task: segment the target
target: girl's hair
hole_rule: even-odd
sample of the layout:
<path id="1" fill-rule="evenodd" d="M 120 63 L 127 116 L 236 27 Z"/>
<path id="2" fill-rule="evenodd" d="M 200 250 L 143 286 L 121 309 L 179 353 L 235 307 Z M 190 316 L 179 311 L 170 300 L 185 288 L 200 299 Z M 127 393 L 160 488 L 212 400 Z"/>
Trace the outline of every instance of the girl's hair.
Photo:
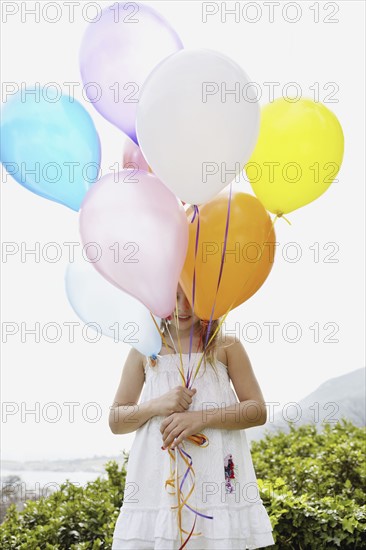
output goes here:
<path id="1" fill-rule="evenodd" d="M 221 326 L 218 330 L 220 323 L 220 319 L 212 320 L 209 333 L 207 336 L 208 326 L 209 328 L 209 322 L 207 321 L 200 320 L 201 330 L 201 349 L 200 351 L 204 352 L 204 345 L 207 340 L 208 344 L 205 351 L 204 357 L 205 369 L 206 367 L 206 359 L 214 369 L 217 377 L 218 376 L 215 362 L 217 357 L 217 352 L 219 344 L 222 335 Z"/>
<path id="2" fill-rule="evenodd" d="M 208 336 L 207 333 L 209 325 L 209 321 L 199 320 L 200 329 L 199 336 L 199 348 L 196 352 L 204 352 L 204 347 L 207 340 L 207 346 L 204 355 L 203 361 L 206 369 L 206 362 L 209 362 L 217 374 L 217 370 L 215 362 L 217 355 L 218 346 L 222 336 L 222 332 L 221 325 L 219 329 L 220 319 L 212 320 Z M 160 329 L 169 346 L 169 339 L 165 338 L 169 335 L 168 323 L 167 319 L 161 319 Z M 150 359 L 150 364 L 155 367 L 156 361 Z M 191 349 L 193 353 L 195 350 Z"/>

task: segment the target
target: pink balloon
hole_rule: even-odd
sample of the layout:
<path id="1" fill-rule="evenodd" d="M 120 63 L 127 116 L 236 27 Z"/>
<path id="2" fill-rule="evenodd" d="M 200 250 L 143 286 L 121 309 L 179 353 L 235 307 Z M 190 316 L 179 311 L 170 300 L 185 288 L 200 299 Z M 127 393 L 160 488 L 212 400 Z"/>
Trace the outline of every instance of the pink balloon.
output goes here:
<path id="1" fill-rule="evenodd" d="M 149 166 L 142 153 L 139 147 L 135 142 L 128 138 L 127 137 L 123 157 L 123 168 L 127 168 L 131 169 L 133 168 L 149 172 L 150 170 Z"/>
<path id="2" fill-rule="evenodd" d="M 154 175 L 143 171 L 123 170 L 117 174 L 108 174 L 92 186 L 86 194 L 81 205 L 79 227 L 85 254 L 95 267 L 109 282 L 138 299 L 155 315 L 162 317 L 168 317 L 175 308 L 178 282 L 186 256 L 188 244 L 188 223 L 184 208 L 174 194 Z"/>

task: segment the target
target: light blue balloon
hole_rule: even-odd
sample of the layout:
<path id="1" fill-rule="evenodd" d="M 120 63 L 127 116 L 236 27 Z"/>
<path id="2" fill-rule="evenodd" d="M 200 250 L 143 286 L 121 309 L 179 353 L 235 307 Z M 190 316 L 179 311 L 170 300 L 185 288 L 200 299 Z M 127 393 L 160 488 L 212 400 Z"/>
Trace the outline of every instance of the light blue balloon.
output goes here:
<path id="1" fill-rule="evenodd" d="M 100 140 L 91 117 L 78 101 L 67 95 L 52 95 L 51 91 L 42 88 L 37 91 L 23 90 L 14 95 L 3 107 L 1 125 L 1 147 L 0 160 L 9 174 L 21 185 L 38 195 L 69 207 L 73 210 L 79 211 L 84 195 L 97 179 L 99 174 L 101 155 Z"/>
<path id="2" fill-rule="evenodd" d="M 147 307 L 134 297 L 116 287 L 102 276 L 91 262 L 80 257 L 69 263 L 65 273 L 65 291 L 70 304 L 75 312 L 82 321 L 96 331 L 117 341 L 121 341 L 130 345 L 146 356 L 158 355 L 162 346 L 162 339 Z M 160 328 L 161 318 L 154 315 L 156 323 Z"/>

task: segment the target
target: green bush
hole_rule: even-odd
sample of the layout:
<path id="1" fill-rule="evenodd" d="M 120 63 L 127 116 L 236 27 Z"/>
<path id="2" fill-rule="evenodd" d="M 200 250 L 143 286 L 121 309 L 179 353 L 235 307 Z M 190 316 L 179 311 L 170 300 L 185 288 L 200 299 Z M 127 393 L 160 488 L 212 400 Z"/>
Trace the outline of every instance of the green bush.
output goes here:
<path id="1" fill-rule="evenodd" d="M 335 425 L 325 424 L 323 432 L 317 433 L 315 425 L 309 424 L 296 429 L 294 424 L 289 423 L 290 433 L 267 434 L 261 441 L 253 442 L 251 450 L 262 500 L 270 516 L 276 543 L 273 549 L 303 550 L 338 549 L 346 550 L 366 548 L 365 460 L 366 440 L 366 431 L 343 419 Z"/>
<path id="2" fill-rule="evenodd" d="M 110 549 L 112 544 L 113 531 L 123 499 L 126 473 L 125 464 L 119 467 L 116 461 L 108 461 L 105 466 L 108 475 L 107 479 L 97 478 L 94 482 L 89 482 L 83 487 L 79 487 L 68 481 L 62 484 L 59 489 L 46 498 L 41 498 L 36 501 L 26 501 L 24 511 L 18 512 L 14 503 L 7 510 L 4 522 L 0 527 L 0 546 L 3 550 L 7 549 L 26 550 L 83 550 Z"/>
<path id="3" fill-rule="evenodd" d="M 365 463 L 365 452 L 366 433 L 364 428 L 359 428 L 343 420 L 333 427 L 325 425 L 323 433 L 318 433 L 312 424 L 296 428 L 290 422 L 290 433 L 267 434 L 261 441 L 253 443 L 251 451 L 260 489 L 260 495 L 269 514 L 274 530 L 273 534 L 276 543 L 271 550 L 319 550 L 327 549 L 356 550 L 366 548 Z M 108 462 L 105 467 L 108 477 L 90 482 L 83 487 L 78 487 L 69 482 L 62 484 L 59 490 L 46 498 L 27 502 L 24 510 L 19 513 L 13 503 L 8 509 L 3 523 L 0 527 L 1 548 L 5 550 L 91 550 L 111 548 L 114 526 L 122 503 L 125 483 L 127 454 L 125 454 L 125 462 L 121 467 L 114 461 Z"/>

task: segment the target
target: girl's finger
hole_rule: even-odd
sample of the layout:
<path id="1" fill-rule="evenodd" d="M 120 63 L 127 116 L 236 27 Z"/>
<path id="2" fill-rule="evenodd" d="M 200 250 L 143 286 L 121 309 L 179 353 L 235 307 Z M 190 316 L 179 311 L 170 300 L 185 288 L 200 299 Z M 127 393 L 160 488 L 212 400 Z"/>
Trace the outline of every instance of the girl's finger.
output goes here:
<path id="1" fill-rule="evenodd" d="M 177 439 L 176 437 L 173 443 L 172 442 L 171 450 L 175 450 L 173 449 L 179 444 L 180 440 L 179 436 Z"/>
<path id="2" fill-rule="evenodd" d="M 164 447 L 169 447 L 173 442 L 174 444 L 174 438 L 175 440 L 178 436 L 179 438 L 179 428 L 174 430 L 173 430 L 167 438 L 166 441 L 166 443 L 164 443 Z"/>
<path id="3" fill-rule="evenodd" d="M 163 433 L 171 423 L 173 419 L 174 418 L 168 417 L 161 423 L 161 427 L 160 429 L 161 433 Z"/>
<path id="4" fill-rule="evenodd" d="M 188 405 L 189 406 L 191 405 L 192 401 L 192 399 L 188 398 L 190 397 L 185 395 L 181 397 L 183 398 L 182 399 L 183 403 Z"/>
<path id="5" fill-rule="evenodd" d="M 173 443 L 173 446 L 171 448 L 172 450 L 183 441 L 188 434 L 186 432 L 182 432 L 179 436 Z"/>

